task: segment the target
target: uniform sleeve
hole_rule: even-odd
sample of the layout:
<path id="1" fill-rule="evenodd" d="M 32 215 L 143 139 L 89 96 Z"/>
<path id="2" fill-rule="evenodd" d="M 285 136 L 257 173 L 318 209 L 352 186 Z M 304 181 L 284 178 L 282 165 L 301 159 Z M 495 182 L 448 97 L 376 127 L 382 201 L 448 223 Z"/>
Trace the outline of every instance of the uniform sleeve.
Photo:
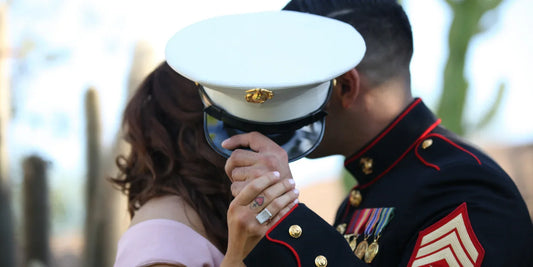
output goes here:
<path id="1" fill-rule="evenodd" d="M 126 231 L 119 241 L 118 246 L 117 254 L 114 267 L 133 267 L 148 266 L 157 263 L 161 263 L 190 266 L 195 266 L 214 267 L 219 265 L 223 258 L 223 254 L 206 239 L 187 226 L 176 221 L 161 219 L 153 219 L 136 224 Z"/>
<path id="2" fill-rule="evenodd" d="M 266 236 L 261 240 L 244 261 L 248 267 L 265 266 L 320 266 L 367 266 L 354 255 L 345 239 L 330 225 L 303 204 L 299 204 L 267 232 Z"/>
<path id="3" fill-rule="evenodd" d="M 459 266 L 533 266 L 533 254 L 531 250 L 533 243 L 533 226 L 525 204 L 513 182 L 493 161 L 478 154 L 480 160 L 478 164 L 463 164 L 468 158 L 461 161 L 452 161 L 451 165 L 439 164 L 438 175 L 445 179 L 435 179 L 435 182 L 427 184 L 420 194 L 418 210 L 426 210 L 434 212 L 425 214 L 427 223 L 419 229 L 418 235 L 408 247 L 403 262 L 410 266 L 423 266 L 445 262 L 450 264 L 455 262 Z M 425 159 L 432 160 L 428 155 Z"/>

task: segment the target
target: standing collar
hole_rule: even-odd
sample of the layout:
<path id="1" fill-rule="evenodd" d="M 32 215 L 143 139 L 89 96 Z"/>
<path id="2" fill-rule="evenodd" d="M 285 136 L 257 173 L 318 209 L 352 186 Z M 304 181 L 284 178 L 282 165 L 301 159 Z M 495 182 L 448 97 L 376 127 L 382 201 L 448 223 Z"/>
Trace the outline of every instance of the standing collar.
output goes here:
<path id="1" fill-rule="evenodd" d="M 358 183 L 357 188 L 362 189 L 369 186 L 378 180 L 397 164 L 416 144 L 418 140 L 422 138 L 434 129 L 440 122 L 426 106 L 419 97 L 417 98 L 378 135 L 360 150 L 345 160 L 344 165 L 353 176 L 357 179 Z"/>

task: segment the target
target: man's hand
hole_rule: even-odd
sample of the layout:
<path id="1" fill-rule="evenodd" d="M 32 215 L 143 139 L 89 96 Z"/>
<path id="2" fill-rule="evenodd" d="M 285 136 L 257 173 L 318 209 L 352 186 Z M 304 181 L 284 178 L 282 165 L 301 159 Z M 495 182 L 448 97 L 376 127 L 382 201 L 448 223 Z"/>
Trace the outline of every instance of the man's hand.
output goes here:
<path id="1" fill-rule="evenodd" d="M 282 179 L 289 178 L 293 178 L 288 163 L 288 157 L 286 151 L 284 150 L 269 138 L 257 132 L 236 135 L 226 140 L 222 144 L 223 147 L 230 150 L 234 150 L 226 162 L 225 169 L 227 175 L 233 182 L 231 188 L 233 196 L 237 196 L 239 193 L 250 180 L 261 176 L 266 173 L 275 171 L 279 172 Z M 247 147 L 252 150 L 238 149 L 242 147 Z"/>

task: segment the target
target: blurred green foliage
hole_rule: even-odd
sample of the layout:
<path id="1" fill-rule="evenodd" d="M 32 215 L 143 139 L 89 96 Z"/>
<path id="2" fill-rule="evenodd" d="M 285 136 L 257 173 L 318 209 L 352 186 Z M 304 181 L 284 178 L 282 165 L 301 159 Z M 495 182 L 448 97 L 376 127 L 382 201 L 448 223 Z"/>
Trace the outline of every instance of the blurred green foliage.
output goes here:
<path id="1" fill-rule="evenodd" d="M 464 113 L 469 86 L 468 82 L 465 77 L 465 65 L 466 55 L 471 41 L 474 36 L 487 30 L 488 26 L 484 28 L 480 22 L 484 15 L 498 7 L 502 2 L 502 0 L 444 0 L 451 9 L 453 18 L 448 37 L 448 49 L 449 53 L 444 72 L 443 86 L 439 100 L 437 111 L 437 115 L 442 118 L 443 124 L 449 129 L 460 135 L 479 129 L 487 125 L 496 113 L 499 107 L 506 88 L 504 84 L 500 84 L 498 92 L 494 101 L 486 113 L 473 125 L 466 124 Z"/>
<path id="2" fill-rule="evenodd" d="M 357 181 L 355 177 L 349 172 L 344 168 L 342 168 L 342 180 L 344 187 L 344 192 L 347 194 L 356 184 L 357 186 Z"/>

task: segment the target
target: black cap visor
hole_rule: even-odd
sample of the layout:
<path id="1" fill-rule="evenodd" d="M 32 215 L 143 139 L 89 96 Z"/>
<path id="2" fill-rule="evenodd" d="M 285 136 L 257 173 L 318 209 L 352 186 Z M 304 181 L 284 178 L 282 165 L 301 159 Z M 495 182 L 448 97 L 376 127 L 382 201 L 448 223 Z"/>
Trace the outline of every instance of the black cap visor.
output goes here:
<path id="1" fill-rule="evenodd" d="M 280 146 L 287 152 L 289 162 L 294 161 L 306 156 L 315 149 L 322 139 L 324 133 L 325 117 L 320 118 L 304 126 L 294 130 L 275 132 L 272 131 L 260 132 Z M 230 156 L 232 151 L 226 149 L 221 146 L 221 142 L 232 136 L 245 133 L 250 131 L 244 131 L 231 126 L 230 125 L 211 116 L 206 112 L 204 112 L 204 130 L 206 138 L 210 146 L 217 152 L 226 158 Z M 268 125 L 262 124 L 257 127 L 259 128 L 269 129 Z M 274 124 L 272 128 L 277 128 Z"/>
<path id="2" fill-rule="evenodd" d="M 328 96 L 323 105 L 316 111 L 302 118 L 283 122 L 269 123 L 258 123 L 235 117 L 213 103 L 199 84 L 199 91 L 205 106 L 204 113 L 204 130 L 205 136 L 210 146 L 217 152 L 226 158 L 230 156 L 232 151 L 225 149 L 220 145 L 223 141 L 235 135 L 256 131 L 261 133 L 272 140 L 287 152 L 289 162 L 294 161 L 306 156 L 314 150 L 322 140 L 324 134 L 325 120 L 326 113 L 324 109 L 332 90 L 332 83 L 329 89 Z"/>

